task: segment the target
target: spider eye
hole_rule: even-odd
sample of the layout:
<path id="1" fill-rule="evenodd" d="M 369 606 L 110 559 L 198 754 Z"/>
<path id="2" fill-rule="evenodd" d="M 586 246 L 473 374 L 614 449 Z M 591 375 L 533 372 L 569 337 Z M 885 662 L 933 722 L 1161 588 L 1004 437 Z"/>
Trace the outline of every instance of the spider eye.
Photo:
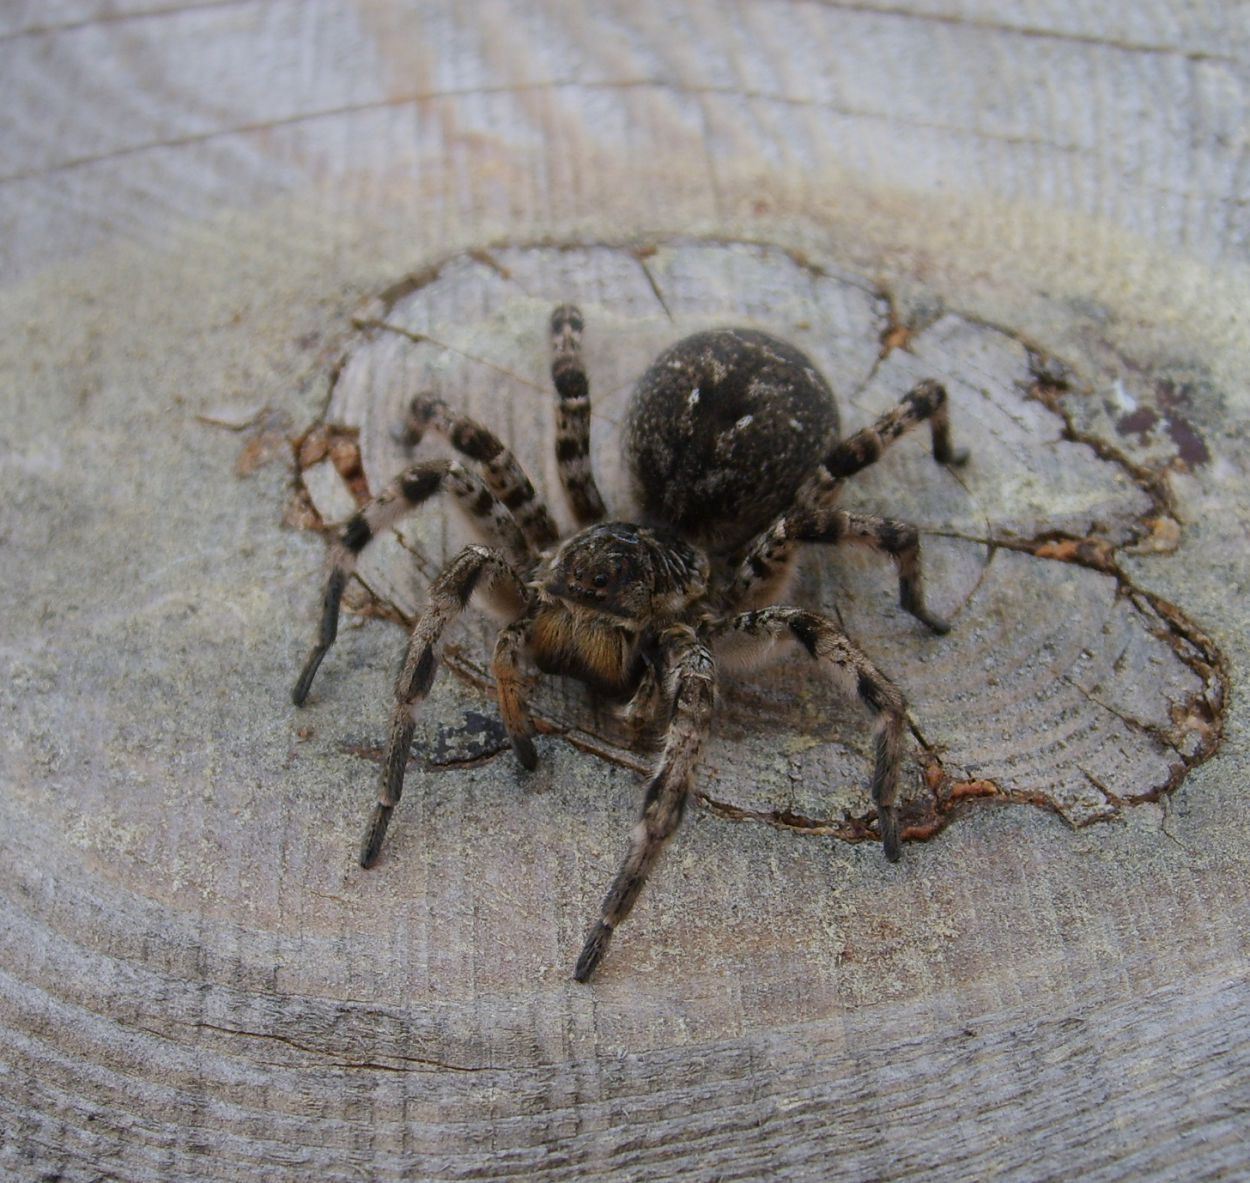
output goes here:
<path id="1" fill-rule="evenodd" d="M 593 577 L 593 585 L 597 588 L 603 588 L 609 583 L 609 578 L 607 574 L 600 572 Z"/>

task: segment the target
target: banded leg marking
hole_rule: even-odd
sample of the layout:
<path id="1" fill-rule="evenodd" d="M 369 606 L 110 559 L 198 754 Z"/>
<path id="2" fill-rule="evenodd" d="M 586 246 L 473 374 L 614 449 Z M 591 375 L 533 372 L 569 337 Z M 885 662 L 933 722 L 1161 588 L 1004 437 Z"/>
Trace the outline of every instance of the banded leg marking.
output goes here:
<path id="1" fill-rule="evenodd" d="M 580 311 L 572 304 L 563 304 L 554 309 L 551 319 L 552 357 L 551 372 L 557 393 L 556 454 L 560 479 L 579 525 L 586 526 L 602 520 L 606 511 L 593 474 L 590 456 L 590 408 L 589 385 L 580 350 L 583 321 Z"/>
<path id="2" fill-rule="evenodd" d="M 941 384 L 933 380 L 926 380 L 914 387 L 897 406 L 883 415 L 872 425 L 859 431 L 836 444 L 822 463 L 829 475 L 837 480 L 845 479 L 875 462 L 889 445 L 910 429 L 927 420 L 930 424 L 934 460 L 947 465 L 962 465 L 968 458 L 968 450 L 952 448 L 947 392 Z"/>
<path id="3" fill-rule="evenodd" d="M 914 526 L 897 520 L 836 510 L 836 505 L 847 478 L 875 462 L 890 444 L 911 428 L 927 420 L 931 426 L 934 459 L 949 465 L 962 465 L 968 458 L 967 451 L 952 448 L 946 390 L 932 379 L 918 384 L 898 405 L 871 425 L 837 444 L 798 495 L 796 507 L 778 518 L 752 542 L 727 589 L 727 601 L 732 607 L 763 603 L 781 594 L 793 566 L 798 542 L 859 543 L 890 555 L 898 564 L 900 605 L 937 634 L 949 632 L 949 622 L 927 610 L 919 554 L 919 534 Z"/>
<path id="4" fill-rule="evenodd" d="M 478 477 L 455 460 L 440 459 L 417 464 L 398 476 L 380 495 L 349 518 L 343 526 L 329 556 L 330 569 L 324 591 L 318 637 L 292 690 L 292 702 L 299 707 L 305 702 L 317 670 L 336 637 L 342 597 L 359 555 L 374 537 L 444 488 L 453 496 L 457 506 L 484 537 L 501 548 L 516 565 L 526 568 L 531 556 L 525 540 L 511 514 Z"/>
<path id="5" fill-rule="evenodd" d="M 458 452 L 479 464 L 484 482 L 498 500 L 510 511 L 528 542 L 536 550 L 541 550 L 557 540 L 558 531 L 547 507 L 514 454 L 490 431 L 474 420 L 452 411 L 444 401 L 419 395 L 411 404 L 403 435 L 404 444 L 411 446 L 417 445 L 429 429 L 445 437 Z"/>
<path id="6" fill-rule="evenodd" d="M 798 540 L 838 544 L 844 542 L 863 546 L 888 555 L 895 561 L 898 571 L 900 606 L 938 635 L 951 631 L 949 621 L 929 611 L 925 602 L 924 584 L 920 558 L 920 536 L 916 526 L 897 520 L 872 515 L 836 510 L 831 513 L 808 515 L 794 535 Z"/>
<path id="7" fill-rule="evenodd" d="M 744 608 L 750 605 L 775 601 L 783 592 L 794 569 L 797 541 L 792 532 L 793 526 L 790 515 L 783 514 L 752 542 L 727 589 L 726 602 L 730 608 Z"/>

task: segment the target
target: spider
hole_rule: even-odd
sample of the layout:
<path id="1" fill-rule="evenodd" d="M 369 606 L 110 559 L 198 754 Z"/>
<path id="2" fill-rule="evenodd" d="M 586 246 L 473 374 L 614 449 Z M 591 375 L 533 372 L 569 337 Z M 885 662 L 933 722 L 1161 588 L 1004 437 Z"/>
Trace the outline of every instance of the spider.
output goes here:
<path id="1" fill-rule="evenodd" d="M 862 702 L 875 719 L 875 756 L 871 792 L 886 858 L 900 856 L 897 793 L 907 708 L 900 692 L 826 615 L 781 603 L 802 543 L 856 543 L 884 553 L 897 562 L 900 605 L 935 633 L 948 632 L 948 622 L 926 609 L 916 527 L 836 507 L 844 484 L 909 428 L 928 420 L 936 461 L 961 465 L 968 453 L 952 448 L 945 388 L 923 380 L 874 424 L 842 440 L 834 393 L 809 359 L 792 345 L 756 329 L 728 328 L 696 333 L 673 344 L 643 373 L 625 417 L 625 454 L 641 521 L 608 521 L 589 458 L 590 389 L 581 354 L 583 316 L 575 305 L 561 304 L 550 319 L 558 475 L 580 529 L 562 541 L 548 509 L 511 451 L 489 430 L 433 398 L 417 396 L 408 415 L 403 441 L 414 447 L 429 430 L 442 434 L 460 457 L 416 462 L 341 526 L 331 550 L 318 636 L 292 692 L 295 705 L 304 704 L 320 663 L 335 639 L 342 595 L 360 552 L 377 534 L 439 492 L 449 494 L 483 542 L 465 547 L 436 577 L 410 637 L 395 693 L 379 795 L 360 849 L 361 866 L 373 866 L 401 793 L 418 711 L 434 680 L 440 635 L 476 594 L 503 622 L 491 662 L 502 718 L 517 759 L 527 771 L 537 767 L 534 728 L 523 697 L 522 656 L 546 673 L 570 676 L 664 730 L 663 746 L 622 861 L 574 968 L 576 981 L 589 981 L 680 821 L 713 712 L 718 666 L 747 669 L 795 649 L 810 656 L 843 693 Z"/>

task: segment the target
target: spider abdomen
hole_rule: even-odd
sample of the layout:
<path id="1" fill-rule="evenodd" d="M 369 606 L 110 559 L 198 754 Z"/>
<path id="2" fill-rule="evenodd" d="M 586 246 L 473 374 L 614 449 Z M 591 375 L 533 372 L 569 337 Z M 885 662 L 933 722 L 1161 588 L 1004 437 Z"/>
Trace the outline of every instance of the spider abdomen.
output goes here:
<path id="1" fill-rule="evenodd" d="M 637 502 L 646 520 L 672 528 L 688 538 L 729 550 L 747 541 L 793 503 L 795 494 L 838 439 L 839 419 L 834 393 L 810 359 L 794 346 L 755 329 L 718 329 L 690 335 L 666 350 L 641 377 L 632 396 L 626 421 L 626 453 Z"/>

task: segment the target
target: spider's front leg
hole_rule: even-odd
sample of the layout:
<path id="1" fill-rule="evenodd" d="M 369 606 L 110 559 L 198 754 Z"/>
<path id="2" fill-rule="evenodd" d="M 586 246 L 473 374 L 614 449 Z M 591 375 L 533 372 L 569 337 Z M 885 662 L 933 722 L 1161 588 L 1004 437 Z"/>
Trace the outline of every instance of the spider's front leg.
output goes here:
<path id="1" fill-rule="evenodd" d="M 341 601 L 360 553 L 382 531 L 444 489 L 480 534 L 502 549 L 512 562 L 523 568 L 531 558 L 530 548 L 510 512 L 490 491 L 481 478 L 454 460 L 435 460 L 414 465 L 389 484 L 380 495 L 350 517 L 342 527 L 330 554 L 330 570 L 324 590 L 318 637 L 292 690 L 293 704 L 303 706 L 321 662 L 336 638 Z"/>
<path id="2" fill-rule="evenodd" d="M 688 795 L 690 780 L 709 725 L 715 690 L 715 665 L 710 651 L 688 626 L 677 626 L 660 635 L 673 711 L 659 765 L 647 786 L 642 813 L 632 833 L 628 850 L 602 905 L 600 918 L 586 939 L 573 974 L 578 982 L 588 982 L 604 955 L 616 927 L 629 915 L 656 861 L 681 820 Z"/>
<path id="3" fill-rule="evenodd" d="M 432 684 L 437 667 L 436 647 L 446 626 L 465 608 L 475 591 L 486 593 L 512 616 L 522 616 L 529 605 L 529 594 L 520 576 L 502 553 L 480 546 L 468 546 L 441 573 L 430 587 L 429 602 L 414 626 L 403 665 L 395 686 L 395 705 L 392 714 L 378 800 L 362 842 L 360 862 L 365 868 L 375 864 L 392 814 L 401 797 L 406 766 L 414 732 L 416 715 Z M 505 720 L 524 765 L 532 767 L 516 737 L 513 726 L 529 727 L 514 679 L 508 683 L 510 698 L 505 697 L 505 681 L 499 683 Z M 532 756 L 532 743 L 524 737 Z"/>
<path id="4" fill-rule="evenodd" d="M 906 722 L 906 704 L 900 692 L 843 633 L 832 621 L 809 611 L 793 607 L 775 606 L 737 615 L 712 626 L 709 635 L 719 660 L 748 667 L 763 664 L 798 644 L 816 661 L 847 697 L 857 697 L 875 716 L 876 728 L 875 758 L 871 789 L 885 856 L 893 862 L 901 855 L 897 802 L 899 773 Z"/>

